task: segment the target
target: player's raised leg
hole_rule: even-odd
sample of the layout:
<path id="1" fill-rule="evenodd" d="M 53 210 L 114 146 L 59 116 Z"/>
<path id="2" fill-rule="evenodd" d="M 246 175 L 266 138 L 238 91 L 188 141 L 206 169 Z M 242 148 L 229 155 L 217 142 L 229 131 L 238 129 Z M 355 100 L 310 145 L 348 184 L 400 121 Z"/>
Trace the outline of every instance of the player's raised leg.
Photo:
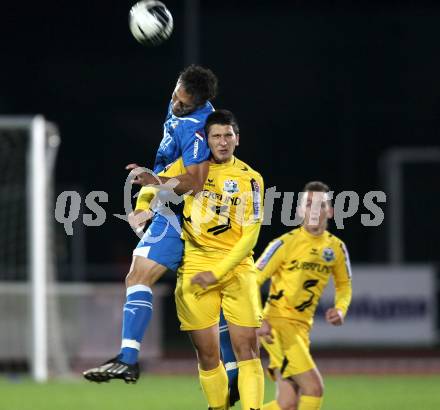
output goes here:
<path id="1" fill-rule="evenodd" d="M 199 378 L 202 389 L 210 409 L 215 410 L 225 410 L 229 408 L 228 401 L 228 378 L 224 367 L 220 360 L 219 347 L 218 324 L 205 329 L 189 331 L 189 334 L 197 354 L 199 374 Z"/>
<path id="2" fill-rule="evenodd" d="M 145 332 L 151 320 L 153 307 L 153 294 L 152 285 L 167 271 L 166 267 L 152 260 L 138 256 L 134 256 L 130 271 L 126 278 L 126 301 L 123 308 L 123 321 L 121 351 L 119 356 L 121 361 L 128 364 L 133 364 L 137 363 L 141 343 Z"/>
<path id="3" fill-rule="evenodd" d="M 152 317 L 153 303 L 153 294 L 152 285 L 166 272 L 167 268 L 153 260 L 145 258 L 141 256 L 134 256 L 130 270 L 126 278 L 126 301 L 123 307 L 123 317 L 121 350 L 119 354 L 102 365 L 88 370 L 83 373 L 84 377 L 90 381 L 99 382 L 108 381 L 112 379 L 122 379 L 129 383 L 135 383 L 139 376 L 138 357 L 143 337 Z"/>

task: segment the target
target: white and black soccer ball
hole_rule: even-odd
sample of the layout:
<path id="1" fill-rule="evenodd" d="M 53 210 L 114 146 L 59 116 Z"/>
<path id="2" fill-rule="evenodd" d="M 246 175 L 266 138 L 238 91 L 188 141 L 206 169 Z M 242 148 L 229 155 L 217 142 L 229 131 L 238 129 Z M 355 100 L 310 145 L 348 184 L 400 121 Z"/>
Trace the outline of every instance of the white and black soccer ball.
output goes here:
<path id="1" fill-rule="evenodd" d="M 130 31 L 138 42 L 145 45 L 158 45 L 160 44 L 169 38 L 173 30 L 173 18 L 170 12 L 162 2 L 154 0 L 144 0 L 138 2 L 132 6 L 129 15 L 129 23 Z"/>

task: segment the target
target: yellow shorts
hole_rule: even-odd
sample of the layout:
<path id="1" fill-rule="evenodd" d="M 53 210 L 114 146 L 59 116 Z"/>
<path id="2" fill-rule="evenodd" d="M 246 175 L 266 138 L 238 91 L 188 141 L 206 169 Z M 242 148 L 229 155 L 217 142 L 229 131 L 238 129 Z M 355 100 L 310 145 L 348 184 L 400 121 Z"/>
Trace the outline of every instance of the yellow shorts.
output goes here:
<path id="1" fill-rule="evenodd" d="M 269 318 L 268 320 L 272 327 L 272 333 L 274 337 L 274 344 L 268 344 L 261 337 L 260 340 L 263 346 L 270 356 L 269 373 L 275 369 L 280 370 L 282 378 L 288 378 L 315 368 L 316 366 L 310 353 L 309 328 L 301 323 L 278 318 Z"/>
<path id="2" fill-rule="evenodd" d="M 262 314 L 259 303 L 259 288 L 256 281 L 256 272 L 252 258 L 237 266 L 233 271 L 229 272 L 217 283 L 204 290 L 198 285 L 191 285 L 191 278 L 197 273 L 203 271 L 209 271 L 218 260 L 218 253 L 215 261 L 203 254 L 198 255 L 192 254 L 190 258 L 186 254 L 182 265 L 179 269 L 175 293 L 177 314 L 181 324 L 181 330 L 187 331 L 205 329 L 218 323 L 221 307 L 227 321 L 239 326 L 254 327 L 261 327 Z"/>

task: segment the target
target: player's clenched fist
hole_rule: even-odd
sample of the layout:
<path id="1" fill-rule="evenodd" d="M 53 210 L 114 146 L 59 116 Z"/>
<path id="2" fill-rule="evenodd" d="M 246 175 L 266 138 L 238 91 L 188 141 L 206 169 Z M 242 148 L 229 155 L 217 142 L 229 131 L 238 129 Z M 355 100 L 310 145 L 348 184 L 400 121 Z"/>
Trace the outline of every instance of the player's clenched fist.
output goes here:
<path id="1" fill-rule="evenodd" d="M 342 325 L 344 323 L 344 319 L 342 311 L 339 309 L 334 308 L 330 308 L 326 311 L 326 315 L 325 315 L 327 322 L 333 325 L 338 326 Z"/>
<path id="2" fill-rule="evenodd" d="M 131 212 L 128 216 L 128 221 L 131 227 L 138 232 L 142 231 L 148 221 L 154 216 L 153 212 L 149 210 L 145 211 L 145 210 L 138 209 Z"/>
<path id="3" fill-rule="evenodd" d="M 125 169 L 130 171 L 130 176 L 132 177 L 131 182 L 132 184 L 146 186 L 144 185 L 155 184 L 156 180 L 150 173 L 146 172 L 146 168 L 143 168 L 138 165 L 134 163 L 130 164 L 128 164 L 125 168 Z"/>

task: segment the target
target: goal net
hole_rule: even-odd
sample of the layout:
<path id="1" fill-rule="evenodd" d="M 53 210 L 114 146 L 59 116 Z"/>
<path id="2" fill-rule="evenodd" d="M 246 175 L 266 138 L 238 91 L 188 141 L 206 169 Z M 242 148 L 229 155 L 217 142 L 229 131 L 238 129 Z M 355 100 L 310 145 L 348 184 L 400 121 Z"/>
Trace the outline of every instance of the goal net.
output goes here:
<path id="1" fill-rule="evenodd" d="M 45 381 L 50 374 L 64 374 L 68 372 L 59 325 L 58 308 L 54 290 L 55 276 L 54 227 L 53 208 L 53 176 L 59 140 L 57 127 L 40 116 L 34 117 L 0 117 L 0 371 L 12 374 L 20 372 L 30 372 L 36 381 Z"/>

